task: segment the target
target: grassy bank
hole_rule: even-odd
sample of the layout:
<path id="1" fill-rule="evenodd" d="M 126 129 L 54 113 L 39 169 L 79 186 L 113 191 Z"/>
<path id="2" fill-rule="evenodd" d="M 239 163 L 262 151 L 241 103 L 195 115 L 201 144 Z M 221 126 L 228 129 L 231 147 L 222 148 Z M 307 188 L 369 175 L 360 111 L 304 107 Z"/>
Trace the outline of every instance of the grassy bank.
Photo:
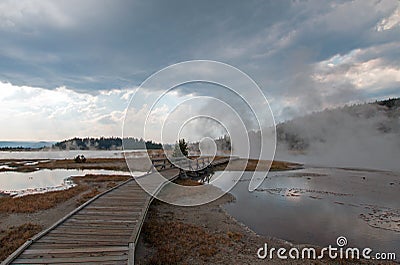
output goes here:
<path id="1" fill-rule="evenodd" d="M 238 159 L 232 161 L 228 164 L 221 165 L 215 168 L 215 170 L 241 171 L 265 171 L 269 170 L 274 171 L 291 170 L 301 168 L 302 166 L 301 164 L 288 162 L 284 161 L 274 161 L 251 159 Z"/>
<path id="2" fill-rule="evenodd" d="M 42 227 L 39 225 L 30 223 L 26 223 L 26 224 L 15 227 L 11 227 L 6 231 L 0 231 L 0 235 L 2 235 L 0 239 L 0 261 L 6 258 L 23 244 L 30 238 L 41 231 Z"/>
<path id="3" fill-rule="evenodd" d="M 87 159 L 85 163 L 77 163 L 72 159 L 53 160 L 33 159 L 4 159 L 0 160 L 0 165 L 6 165 L 13 169 L 5 168 L 1 168 L 0 172 L 10 171 L 21 172 L 31 172 L 36 171 L 42 169 L 101 169 L 108 170 L 125 171 L 129 171 L 124 158 L 90 158 L 92 159 Z M 33 162 L 27 165 L 26 162 Z"/>
<path id="4" fill-rule="evenodd" d="M 46 210 L 79 195 L 81 196 L 77 200 L 77 205 L 81 204 L 100 193 L 100 188 L 99 183 L 106 183 L 103 188 L 111 188 L 118 182 L 124 181 L 130 178 L 130 176 L 118 175 L 87 175 L 83 177 L 73 177 L 73 181 L 78 185 L 76 186 L 64 191 L 56 191 L 39 194 L 34 194 L 16 198 L 8 197 L 4 197 L 0 198 L 0 213 L 33 213 L 37 211 Z"/>
<path id="5" fill-rule="evenodd" d="M 206 229 L 197 225 L 190 224 L 183 222 L 172 220 L 169 218 L 160 218 L 160 214 L 154 208 L 147 218 L 148 221 L 144 224 L 143 231 L 143 236 L 145 243 L 154 246 L 155 254 L 147 259 L 147 264 L 161 265 L 166 264 L 179 264 L 194 253 L 204 262 L 208 262 L 212 256 L 221 251 L 232 243 L 232 241 L 240 241 L 243 235 L 237 232 L 227 231 L 229 232 L 211 233 Z"/>

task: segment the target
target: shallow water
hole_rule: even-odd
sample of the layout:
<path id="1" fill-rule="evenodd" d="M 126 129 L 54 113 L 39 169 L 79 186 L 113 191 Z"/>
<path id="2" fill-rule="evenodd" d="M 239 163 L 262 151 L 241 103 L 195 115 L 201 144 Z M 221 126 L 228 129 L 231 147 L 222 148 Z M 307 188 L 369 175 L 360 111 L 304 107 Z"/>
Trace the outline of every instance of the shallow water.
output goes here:
<path id="1" fill-rule="evenodd" d="M 57 169 L 51 170 L 46 169 L 37 171 L 25 173 L 23 172 L 0 172 L 0 191 L 24 191 L 31 190 L 30 193 L 34 193 L 33 190 L 61 188 L 66 188 L 71 187 L 65 184 L 65 180 L 72 176 L 83 176 L 87 174 L 101 174 L 110 175 L 114 174 L 123 175 L 131 175 L 130 172 L 117 171 L 109 170 L 88 170 L 66 169 Z M 144 172 L 133 172 L 134 176 L 142 175 Z"/>
<path id="2" fill-rule="evenodd" d="M 95 150 L 71 150 L 69 151 L 23 151 L 19 152 L 13 151 L 12 152 L 8 151 L 0 151 L 0 159 L 72 159 L 78 155 L 83 155 L 87 158 L 119 158 L 124 157 L 124 151 L 120 150 L 107 150 L 103 151 Z M 140 156 L 145 152 L 142 150 L 129 150 L 125 153 L 135 156 Z"/>
<path id="3" fill-rule="evenodd" d="M 228 213 L 249 227 L 257 233 L 262 235 L 275 237 L 296 243 L 307 243 L 321 246 L 336 245 L 336 237 L 345 236 L 351 246 L 363 248 L 369 247 L 376 251 L 396 252 L 397 259 L 399 257 L 400 235 L 400 176 L 395 173 L 387 172 L 352 170 L 329 168 L 307 168 L 301 170 L 278 172 L 270 172 L 258 190 L 252 193 L 248 191 L 249 180 L 253 173 L 249 172 L 243 174 L 241 181 L 230 191 L 236 198 L 236 202 L 224 206 Z M 212 184 L 220 187 L 224 187 L 240 177 L 238 172 L 225 172 L 226 176 Z M 265 173 L 258 172 L 256 177 L 264 177 Z M 369 221 L 360 217 L 362 213 Z M 381 228 L 372 227 L 371 224 L 380 226 Z M 218 177 L 218 171 L 213 178 Z"/>

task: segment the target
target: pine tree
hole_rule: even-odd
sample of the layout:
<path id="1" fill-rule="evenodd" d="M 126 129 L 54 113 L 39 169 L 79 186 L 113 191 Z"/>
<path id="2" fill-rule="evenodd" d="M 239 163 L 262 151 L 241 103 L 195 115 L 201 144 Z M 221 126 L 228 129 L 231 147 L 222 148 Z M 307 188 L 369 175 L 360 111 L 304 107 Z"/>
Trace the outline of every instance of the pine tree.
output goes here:
<path id="1" fill-rule="evenodd" d="M 173 153 L 173 157 L 177 157 L 188 156 L 188 145 L 185 139 L 180 139 L 175 145 L 174 151 Z"/>

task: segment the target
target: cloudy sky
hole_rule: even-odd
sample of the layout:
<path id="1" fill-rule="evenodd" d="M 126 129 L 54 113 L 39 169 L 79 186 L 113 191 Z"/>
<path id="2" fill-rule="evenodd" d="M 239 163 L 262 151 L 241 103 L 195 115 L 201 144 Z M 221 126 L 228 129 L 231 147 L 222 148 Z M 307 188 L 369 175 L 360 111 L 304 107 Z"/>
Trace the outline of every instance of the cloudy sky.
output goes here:
<path id="1" fill-rule="evenodd" d="M 76 136 L 120 136 L 125 110 L 134 90 L 150 75 L 169 65 L 183 61 L 199 59 L 214 60 L 233 65 L 246 73 L 257 82 L 267 97 L 276 120 L 283 121 L 299 115 L 345 104 L 400 96 L 400 4 L 399 0 L 311 1 L 223 1 L 65 0 L 1 0 L 0 5 L 0 116 L 2 123 L 0 140 L 59 140 Z M 166 98 L 173 102 L 175 97 L 186 98 L 192 94 L 189 89 L 182 89 Z M 144 99 L 142 109 L 136 108 L 138 114 L 148 107 Z M 168 108 L 168 101 L 158 108 Z M 144 93 L 153 93 L 150 87 Z"/>

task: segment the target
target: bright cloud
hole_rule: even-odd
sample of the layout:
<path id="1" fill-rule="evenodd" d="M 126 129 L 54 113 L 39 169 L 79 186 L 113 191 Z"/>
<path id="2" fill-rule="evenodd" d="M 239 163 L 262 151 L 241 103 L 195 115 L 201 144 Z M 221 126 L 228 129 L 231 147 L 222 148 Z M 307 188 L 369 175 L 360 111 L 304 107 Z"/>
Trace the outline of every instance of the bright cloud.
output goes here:
<path id="1" fill-rule="evenodd" d="M 127 94 L 128 90 L 111 93 L 101 93 L 94 95 L 86 93 L 79 93 L 73 90 L 63 87 L 58 88 L 51 90 L 35 87 L 21 86 L 16 86 L 9 83 L 0 83 L 0 89 L 2 92 L 0 95 L 0 118 L 5 126 L 0 132 L 0 138 L 4 139 L 27 140 L 58 140 L 75 136 L 107 136 L 111 135 L 120 136 L 122 133 L 122 122 L 124 115 L 124 111 L 127 105 L 127 101 L 118 94 Z"/>
<path id="2" fill-rule="evenodd" d="M 400 8 L 398 8 L 387 18 L 382 19 L 376 26 L 376 30 L 379 31 L 384 31 L 389 30 L 400 25 Z"/>
<path id="3" fill-rule="evenodd" d="M 398 0 L 366 1 L 362 0 L 346 1 L 241 1 L 217 2 L 213 1 L 177 2 L 131 0 L 57 0 L 2 0 L 0 4 L 0 117 L 8 126 L 0 132 L 0 139 L 60 139 L 78 136 L 120 135 L 125 108 L 137 87 L 152 74 L 171 64 L 194 59 L 207 59 L 225 62 L 242 70 L 257 82 L 267 96 L 277 120 L 281 121 L 311 112 L 356 101 L 367 101 L 400 95 L 399 75 L 400 71 L 400 6 Z M 180 97 L 196 95 L 190 86 L 170 94 L 157 107 L 159 115 L 151 120 L 159 122 L 166 110 L 178 102 Z M 133 116 L 140 120 L 150 106 L 148 101 L 156 87 L 148 87 L 138 96 Z M 213 89 L 203 90 L 202 95 L 213 95 Z M 236 83 L 229 75 L 226 80 Z M 232 94 L 225 99 L 231 103 Z M 203 72 L 212 71 L 206 66 Z"/>
<path id="4" fill-rule="evenodd" d="M 313 79 L 320 83 L 331 87 L 343 85 L 348 85 L 366 93 L 379 91 L 387 88 L 399 86 L 400 82 L 400 65 L 393 64 L 382 58 L 376 58 L 377 52 L 383 50 L 378 48 L 372 49 L 356 49 L 347 54 L 343 55 L 338 54 L 327 60 L 316 64 Z"/>

